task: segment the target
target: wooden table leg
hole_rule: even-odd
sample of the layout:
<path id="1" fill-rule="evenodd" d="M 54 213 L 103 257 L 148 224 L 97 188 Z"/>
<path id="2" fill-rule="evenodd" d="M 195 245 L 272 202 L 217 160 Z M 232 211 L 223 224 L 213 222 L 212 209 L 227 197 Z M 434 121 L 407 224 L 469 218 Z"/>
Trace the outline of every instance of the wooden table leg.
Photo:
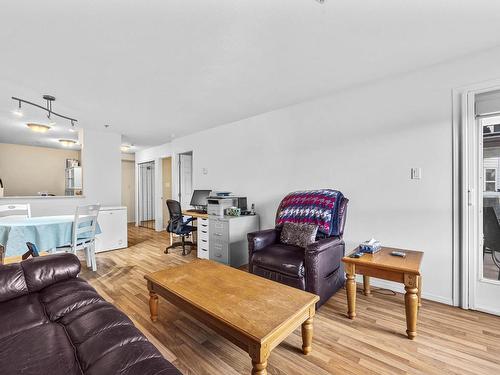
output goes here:
<path id="1" fill-rule="evenodd" d="M 254 345 L 249 347 L 249 354 L 252 360 L 252 370 L 251 375 L 267 375 L 267 360 L 270 354 L 266 344 L 266 347 Z"/>
<path id="2" fill-rule="evenodd" d="M 370 278 L 369 276 L 364 276 L 363 274 L 363 291 L 365 296 L 369 296 L 371 295 Z"/>
<path id="3" fill-rule="evenodd" d="M 313 327 L 313 317 L 310 317 L 303 323 L 301 328 L 302 332 L 302 340 L 303 342 L 302 347 L 303 353 L 304 355 L 308 355 L 312 350 Z"/>
<path id="4" fill-rule="evenodd" d="M 252 360 L 252 375 L 267 375 L 267 361 L 259 362 Z"/>
<path id="5" fill-rule="evenodd" d="M 422 276 L 418 276 L 418 307 L 420 308 L 422 305 L 421 299 L 422 285 Z"/>
<path id="6" fill-rule="evenodd" d="M 348 263 L 346 266 L 346 279 L 347 277 L 346 284 L 347 297 L 348 309 L 348 317 L 353 320 L 356 315 L 355 309 L 356 305 L 356 293 L 355 270 L 355 265 Z"/>
<path id="7" fill-rule="evenodd" d="M 405 292 L 406 290 L 405 299 L 406 318 L 407 326 L 407 335 L 409 339 L 414 339 L 417 335 L 416 328 L 417 324 L 418 304 L 419 299 L 417 294 L 419 289 L 417 288 L 418 282 L 418 275 L 413 275 L 405 274 L 404 276 Z"/>
<path id="8" fill-rule="evenodd" d="M 4 264 L 5 254 L 5 250 L 4 246 L 0 245 L 0 264 Z"/>
<path id="9" fill-rule="evenodd" d="M 149 302 L 150 312 L 150 316 L 152 321 L 155 322 L 157 321 L 158 313 L 158 296 L 155 292 L 151 291 L 150 292 L 150 298 Z"/>

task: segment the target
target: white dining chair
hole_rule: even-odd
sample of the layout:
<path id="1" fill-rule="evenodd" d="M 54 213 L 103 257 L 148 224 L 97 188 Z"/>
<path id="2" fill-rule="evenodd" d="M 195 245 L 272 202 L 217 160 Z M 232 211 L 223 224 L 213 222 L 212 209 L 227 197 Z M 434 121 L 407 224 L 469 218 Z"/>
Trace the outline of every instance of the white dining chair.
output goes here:
<path id="1" fill-rule="evenodd" d="M 95 252 L 95 237 L 97 224 L 97 220 L 100 208 L 99 204 L 94 205 L 80 206 L 76 208 L 76 209 L 72 231 L 72 243 L 67 246 L 56 249 L 71 252 L 76 255 L 78 250 L 85 250 L 85 255 L 87 267 L 91 267 L 93 271 L 97 271 L 97 266 Z"/>
<path id="2" fill-rule="evenodd" d="M 9 204 L 5 205 L 0 205 L 0 217 L 19 217 L 30 218 L 31 216 L 31 211 L 30 204 Z"/>

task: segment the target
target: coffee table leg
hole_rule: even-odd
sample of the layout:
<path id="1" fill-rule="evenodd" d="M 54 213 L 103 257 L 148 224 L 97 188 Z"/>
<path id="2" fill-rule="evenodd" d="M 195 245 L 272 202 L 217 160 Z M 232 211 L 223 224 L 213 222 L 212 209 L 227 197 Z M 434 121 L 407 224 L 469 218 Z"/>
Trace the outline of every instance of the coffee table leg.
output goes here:
<path id="1" fill-rule="evenodd" d="M 419 289 L 417 288 L 418 282 L 418 275 L 410 275 L 404 274 L 405 292 L 406 290 L 405 299 L 406 320 L 407 324 L 407 335 L 409 339 L 414 339 L 417 335 L 416 329 L 417 321 L 418 307 L 418 303 L 419 299 L 417 294 Z"/>
<path id="2" fill-rule="evenodd" d="M 370 278 L 369 276 L 363 276 L 363 291 L 365 296 L 369 296 L 371 295 Z"/>
<path id="3" fill-rule="evenodd" d="M 151 291 L 150 292 L 150 298 L 149 303 L 151 319 L 154 323 L 155 322 L 157 321 L 158 311 L 158 296 L 155 292 Z"/>
<path id="4" fill-rule="evenodd" d="M 418 307 L 420 308 L 422 305 L 421 299 L 422 285 L 422 276 L 419 276 L 418 279 Z"/>
<path id="5" fill-rule="evenodd" d="M 267 361 L 259 362 L 255 362 L 253 359 L 252 362 L 252 375 L 267 375 Z"/>
<path id="6" fill-rule="evenodd" d="M 303 343 L 302 347 L 303 353 L 304 355 L 308 355 L 312 350 L 313 327 L 313 319 L 314 318 L 310 317 L 303 323 L 301 328 L 302 332 L 302 337 Z"/>
<path id="7" fill-rule="evenodd" d="M 356 315 L 355 309 L 356 305 L 356 293 L 355 270 L 355 264 L 346 263 L 346 279 L 347 277 L 346 284 L 347 298 L 348 306 L 348 317 L 353 320 Z"/>
<path id="8" fill-rule="evenodd" d="M 267 360 L 270 354 L 267 345 L 263 347 L 257 344 L 256 344 L 249 347 L 249 354 L 252 360 L 252 370 L 251 375 L 267 375 Z"/>

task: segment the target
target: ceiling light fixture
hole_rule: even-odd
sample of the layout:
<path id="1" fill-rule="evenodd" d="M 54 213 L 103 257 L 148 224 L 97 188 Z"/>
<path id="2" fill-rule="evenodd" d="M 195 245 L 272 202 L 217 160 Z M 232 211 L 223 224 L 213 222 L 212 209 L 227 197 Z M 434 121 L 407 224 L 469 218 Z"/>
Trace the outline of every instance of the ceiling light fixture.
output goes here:
<path id="1" fill-rule="evenodd" d="M 44 133 L 51 129 L 52 128 L 48 125 L 35 123 L 28 123 L 26 124 L 29 129 L 35 132 L 42 133 Z"/>
<path id="2" fill-rule="evenodd" d="M 46 102 L 46 106 L 44 107 L 41 105 L 16 97 L 12 97 L 13 100 L 17 101 L 19 106 L 13 113 L 21 118 L 23 114 L 21 110 L 21 103 L 30 104 L 28 105 L 34 106 L 48 112 L 47 116 L 49 120 L 50 124 L 54 125 L 55 123 L 54 116 L 60 117 L 70 121 L 73 128 L 75 123 L 79 120 L 54 112 L 52 109 L 52 103 L 57 99 L 53 96 L 49 95 L 43 95 L 43 98 Z"/>
<path id="3" fill-rule="evenodd" d="M 76 140 L 68 139 L 59 139 L 59 142 L 65 147 L 70 147 L 77 143 L 77 141 Z"/>
<path id="4" fill-rule="evenodd" d="M 51 112 L 49 112 L 47 116 L 48 122 L 49 125 L 51 126 L 55 126 L 56 124 L 56 122 L 54 118 L 53 119 L 53 115 L 51 118 Z"/>
<path id="5" fill-rule="evenodd" d="M 129 145 L 121 145 L 120 149 L 122 153 L 123 152 L 126 152 L 130 150 L 131 146 Z"/>
<path id="6" fill-rule="evenodd" d="M 18 107 L 15 108 L 12 112 L 12 113 L 18 117 L 23 117 L 24 115 L 24 114 L 21 107 L 21 101 L 18 102 Z"/>

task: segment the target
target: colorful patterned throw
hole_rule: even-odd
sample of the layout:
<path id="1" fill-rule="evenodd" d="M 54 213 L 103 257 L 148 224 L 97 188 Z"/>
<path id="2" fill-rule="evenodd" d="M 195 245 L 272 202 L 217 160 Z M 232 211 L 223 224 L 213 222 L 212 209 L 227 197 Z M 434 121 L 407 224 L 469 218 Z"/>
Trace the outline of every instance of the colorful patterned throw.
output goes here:
<path id="1" fill-rule="evenodd" d="M 276 218 L 276 227 L 286 222 L 314 224 L 318 226 L 318 231 L 327 236 L 335 236 L 339 234 L 339 228 L 338 207 L 343 196 L 341 192 L 330 189 L 319 189 L 321 190 L 298 191 L 290 193 L 281 201 Z"/>

